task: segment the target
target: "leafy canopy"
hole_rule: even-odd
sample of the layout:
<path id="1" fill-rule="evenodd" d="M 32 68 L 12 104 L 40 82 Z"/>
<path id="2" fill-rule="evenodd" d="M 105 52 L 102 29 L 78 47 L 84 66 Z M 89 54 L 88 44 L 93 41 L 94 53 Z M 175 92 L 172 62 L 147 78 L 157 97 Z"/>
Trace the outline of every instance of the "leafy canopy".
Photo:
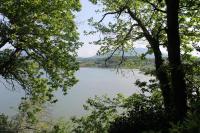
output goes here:
<path id="1" fill-rule="evenodd" d="M 76 61 L 76 50 L 80 47 L 81 43 L 77 41 L 79 39 L 76 26 L 74 22 L 74 12 L 79 11 L 81 6 L 79 0 L 72 0 L 68 1 L 64 0 L 55 0 L 51 1 L 47 0 L 1 0 L 0 3 L 0 64 L 0 73 L 3 78 L 9 81 L 15 81 L 19 83 L 25 91 L 26 95 L 24 99 L 25 101 L 28 97 L 30 101 L 34 101 L 33 104 L 41 104 L 47 101 L 55 102 L 53 95 L 54 91 L 61 87 L 65 95 L 67 93 L 67 89 L 75 84 L 77 81 L 74 76 L 74 72 L 78 70 L 78 65 Z M 22 106 L 20 108 L 28 109 L 30 105 Z"/>
<path id="2" fill-rule="evenodd" d="M 97 11 L 103 13 L 102 19 L 98 20 L 94 20 L 92 17 L 89 21 L 91 25 L 95 28 L 95 31 L 88 32 L 91 34 L 98 33 L 102 36 L 99 40 L 93 43 L 97 45 L 101 45 L 100 54 L 111 53 L 109 52 L 126 51 L 134 49 L 135 44 L 138 44 L 137 40 L 142 41 L 140 40 L 147 42 L 148 54 L 152 53 L 152 46 L 148 45 L 149 43 L 149 37 L 151 37 L 157 41 L 160 46 L 167 48 L 167 30 L 166 5 L 164 0 L 117 0 L 114 2 L 111 0 L 89 0 L 94 4 L 98 4 L 102 7 Z M 184 53 L 189 47 L 192 52 L 192 46 L 199 44 L 200 40 L 199 39 L 199 23 L 200 25 L 199 16 L 200 12 L 198 9 L 200 2 L 194 0 L 190 1 L 186 0 L 181 0 L 180 3 L 179 21 L 180 27 L 181 47 Z M 123 55 L 123 52 L 120 53 Z M 110 18 L 112 19 L 105 19 Z"/>

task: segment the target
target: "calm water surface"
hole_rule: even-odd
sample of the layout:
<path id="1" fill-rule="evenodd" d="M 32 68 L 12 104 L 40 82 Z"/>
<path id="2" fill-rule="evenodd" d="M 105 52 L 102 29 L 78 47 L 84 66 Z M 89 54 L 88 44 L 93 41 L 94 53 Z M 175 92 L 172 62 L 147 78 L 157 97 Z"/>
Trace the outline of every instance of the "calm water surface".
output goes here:
<path id="1" fill-rule="evenodd" d="M 65 96 L 62 95 L 62 92 L 56 92 L 56 97 L 58 98 L 58 102 L 55 104 L 50 106 L 49 109 L 49 115 L 55 118 L 64 117 L 69 118 L 75 115 L 78 116 L 84 115 L 86 113 L 83 109 L 83 105 L 86 101 L 88 98 L 92 98 L 96 95 L 101 96 L 106 94 L 107 95 L 111 97 L 114 97 L 117 93 L 121 93 L 127 96 L 132 94 L 135 92 L 139 92 L 139 90 L 134 84 L 134 83 L 137 79 L 148 80 L 150 77 L 145 76 L 137 70 L 119 70 L 119 72 L 118 72 L 114 69 L 89 68 L 81 68 L 76 74 L 79 81 L 74 87 L 69 90 L 67 95 Z M 13 115 L 15 114 L 17 110 L 17 106 L 20 102 L 20 97 L 23 96 L 23 91 L 18 86 L 16 91 L 10 91 L 4 87 L 1 81 L 0 86 L 0 112 L 4 112 L 8 115 Z M 7 85 L 9 89 L 11 87 Z"/>

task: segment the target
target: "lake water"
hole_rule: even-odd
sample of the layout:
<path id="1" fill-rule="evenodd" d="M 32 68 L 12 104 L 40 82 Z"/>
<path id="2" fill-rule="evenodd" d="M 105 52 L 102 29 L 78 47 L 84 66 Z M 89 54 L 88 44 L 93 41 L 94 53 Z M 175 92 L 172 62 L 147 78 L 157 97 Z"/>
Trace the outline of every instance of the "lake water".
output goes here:
<path id="1" fill-rule="evenodd" d="M 139 92 L 139 90 L 134 84 L 134 82 L 138 79 L 147 80 L 151 77 L 148 77 L 144 75 L 137 70 L 133 70 L 133 71 L 127 69 L 116 71 L 116 69 L 112 69 L 90 68 L 80 68 L 80 69 L 76 74 L 76 75 L 79 80 L 79 81 L 74 87 L 69 90 L 67 95 L 65 96 L 62 95 L 62 92 L 56 92 L 56 97 L 58 98 L 58 102 L 55 104 L 50 106 L 49 110 L 50 116 L 53 116 L 55 118 L 64 117 L 69 118 L 76 115 L 76 116 L 80 116 L 85 114 L 86 113 L 83 109 L 83 105 L 86 101 L 88 98 L 92 98 L 96 95 L 101 96 L 106 94 L 107 95 L 111 97 L 114 97 L 117 93 L 121 93 L 127 96 L 128 96 L 136 92 Z M 5 88 L 1 81 L 0 86 L 0 112 L 3 112 L 8 115 L 13 115 L 15 114 L 17 110 L 17 106 L 20 102 L 20 98 L 23 94 L 23 91 L 18 87 L 16 91 L 12 91 Z M 8 88 L 10 88 L 9 85 Z"/>

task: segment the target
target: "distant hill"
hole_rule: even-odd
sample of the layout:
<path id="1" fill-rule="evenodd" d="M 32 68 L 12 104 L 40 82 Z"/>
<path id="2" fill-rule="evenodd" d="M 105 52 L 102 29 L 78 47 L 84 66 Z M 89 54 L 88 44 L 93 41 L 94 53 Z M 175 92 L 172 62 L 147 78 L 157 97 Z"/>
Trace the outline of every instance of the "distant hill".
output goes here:
<path id="1" fill-rule="evenodd" d="M 145 56 L 146 58 L 145 60 L 141 60 L 141 55 L 146 53 L 147 52 L 147 48 L 135 48 L 134 50 L 130 51 L 124 53 L 124 58 L 126 59 L 126 63 L 123 63 L 121 66 L 121 67 L 126 68 L 135 68 L 139 69 L 148 68 L 153 68 L 154 66 L 154 55 L 152 54 L 148 54 Z M 105 62 L 107 58 L 111 55 L 111 52 L 104 55 L 99 55 L 101 56 L 96 55 L 91 57 L 85 58 L 80 57 L 77 59 L 80 65 L 80 67 L 108 67 L 113 68 L 111 67 L 116 67 L 121 61 L 122 52 L 121 51 L 117 51 L 113 56 L 113 57 L 106 62 Z M 165 54 L 162 55 L 165 57 L 167 57 L 167 55 Z"/>
<path id="2" fill-rule="evenodd" d="M 133 50 L 131 50 L 124 53 L 125 58 L 126 57 L 133 56 L 141 56 L 143 54 L 147 52 L 147 48 L 136 48 Z M 110 56 L 111 55 L 111 51 L 110 53 L 108 53 L 104 55 L 99 55 L 101 56 L 97 55 L 91 57 L 87 57 L 91 59 L 94 58 L 106 58 Z M 122 51 L 116 51 L 114 55 L 112 56 L 121 56 L 122 55 Z M 146 55 L 146 58 L 154 58 L 154 55 L 152 54 L 148 55 L 150 54 Z M 81 57 L 78 58 L 81 59 Z"/>
<path id="3" fill-rule="evenodd" d="M 145 53 L 146 51 L 147 53 L 147 49 L 143 48 L 136 48 L 135 51 L 133 51 L 125 52 L 124 57 L 126 60 L 127 61 L 122 64 L 121 63 L 121 67 L 126 68 L 135 68 L 140 69 L 145 67 L 152 68 L 154 65 L 154 56 L 152 55 L 147 55 L 145 60 L 141 60 L 140 55 Z M 121 52 L 116 52 L 111 59 L 109 59 L 106 63 L 106 59 L 111 55 L 109 53 L 105 55 L 101 56 L 94 56 L 86 58 L 82 58 L 80 57 L 77 59 L 80 65 L 80 67 L 105 67 L 112 68 L 118 66 L 121 61 Z"/>

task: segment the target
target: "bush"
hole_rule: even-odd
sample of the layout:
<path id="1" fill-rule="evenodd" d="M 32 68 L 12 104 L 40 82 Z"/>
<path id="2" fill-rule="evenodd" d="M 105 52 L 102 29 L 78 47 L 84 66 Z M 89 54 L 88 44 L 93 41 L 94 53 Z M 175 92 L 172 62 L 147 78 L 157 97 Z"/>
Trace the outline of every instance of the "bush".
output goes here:
<path id="1" fill-rule="evenodd" d="M 16 124 L 11 120 L 8 119 L 8 116 L 7 116 L 3 114 L 1 114 L 0 117 L 0 133 L 15 133 L 16 132 L 15 127 L 16 129 Z"/>
<path id="2" fill-rule="evenodd" d="M 151 130 L 155 132 L 161 132 L 163 133 L 168 131 L 169 123 L 168 125 L 167 119 L 165 114 L 164 109 L 161 103 L 157 101 L 159 97 L 156 98 L 155 95 L 147 96 L 140 94 L 134 94 L 134 95 L 130 97 L 128 97 L 132 99 L 132 109 L 127 112 L 121 116 L 120 116 L 112 123 L 111 124 L 109 131 L 111 133 L 137 133 L 148 132 Z"/>
<path id="3" fill-rule="evenodd" d="M 200 106 L 199 106 L 198 106 L 195 111 L 189 112 L 188 115 L 187 119 L 182 123 L 174 124 L 172 124 L 172 128 L 170 129 L 170 133 L 200 133 Z M 198 104 L 200 105 L 200 103 Z"/>

